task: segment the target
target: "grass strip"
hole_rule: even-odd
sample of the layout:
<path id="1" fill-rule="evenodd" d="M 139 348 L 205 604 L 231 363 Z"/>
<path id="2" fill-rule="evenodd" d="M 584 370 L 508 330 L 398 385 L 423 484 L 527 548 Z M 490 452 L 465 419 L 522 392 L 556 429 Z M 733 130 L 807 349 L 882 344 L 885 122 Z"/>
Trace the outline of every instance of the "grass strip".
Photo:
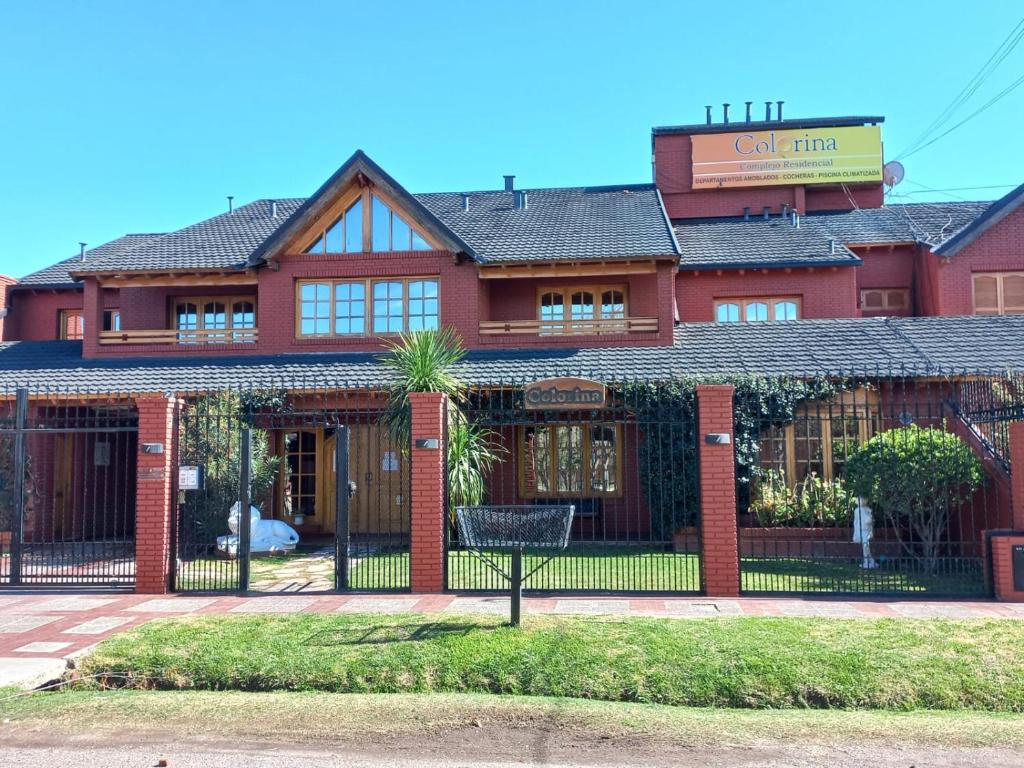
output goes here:
<path id="1" fill-rule="evenodd" d="M 321 691 L 351 693 L 482 693 L 561 697 L 702 707 L 1024 711 L 1024 623 L 1011 621 L 864 620 L 759 618 L 683 620 L 630 618 L 529 617 L 521 630 L 506 628 L 499 617 L 292 614 L 288 615 L 201 616 L 154 621 L 105 641 L 78 664 L 81 675 L 111 675 L 110 685 L 145 688 L 262 691 Z"/>

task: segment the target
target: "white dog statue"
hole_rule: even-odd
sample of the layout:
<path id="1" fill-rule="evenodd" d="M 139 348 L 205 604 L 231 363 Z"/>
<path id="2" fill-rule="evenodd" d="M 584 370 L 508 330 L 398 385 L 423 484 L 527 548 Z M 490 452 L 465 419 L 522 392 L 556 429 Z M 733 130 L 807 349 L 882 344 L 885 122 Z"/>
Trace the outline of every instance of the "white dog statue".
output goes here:
<path id="1" fill-rule="evenodd" d="M 293 551 L 299 540 L 299 535 L 292 527 L 279 520 L 263 520 L 258 508 L 250 505 L 250 553 L 286 554 Z M 217 537 L 218 550 L 233 558 L 238 555 L 239 538 L 240 506 L 237 501 L 230 509 L 228 520 L 230 535 Z"/>

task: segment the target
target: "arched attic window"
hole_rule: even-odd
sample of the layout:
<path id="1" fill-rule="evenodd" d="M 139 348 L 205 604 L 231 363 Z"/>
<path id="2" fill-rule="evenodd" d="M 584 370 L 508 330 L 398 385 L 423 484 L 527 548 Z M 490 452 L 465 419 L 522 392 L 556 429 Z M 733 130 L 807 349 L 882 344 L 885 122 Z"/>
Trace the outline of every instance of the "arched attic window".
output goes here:
<path id="1" fill-rule="evenodd" d="M 358 199 L 340 216 L 322 232 L 305 252 L 312 254 L 329 254 L 373 251 L 377 252 L 392 251 L 423 251 L 434 249 L 418 231 L 409 225 L 401 215 L 373 194 L 365 194 Z M 369 231 L 363 231 L 365 222 L 363 208 L 367 195 L 370 202 Z"/>

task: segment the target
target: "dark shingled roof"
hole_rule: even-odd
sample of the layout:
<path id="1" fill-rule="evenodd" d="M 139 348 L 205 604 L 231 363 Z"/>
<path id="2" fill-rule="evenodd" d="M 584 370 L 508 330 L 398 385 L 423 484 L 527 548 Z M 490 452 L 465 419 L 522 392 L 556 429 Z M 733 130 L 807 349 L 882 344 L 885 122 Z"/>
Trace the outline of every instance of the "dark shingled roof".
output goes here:
<path id="1" fill-rule="evenodd" d="M 482 263 L 665 256 L 676 257 L 676 249 L 669 224 L 654 184 L 592 187 L 526 189 L 527 209 L 515 209 L 512 192 L 486 191 L 469 193 L 469 210 L 463 212 L 459 193 L 430 193 L 414 195 L 429 210 L 472 247 Z"/>
<path id="2" fill-rule="evenodd" d="M 681 253 L 680 268 L 813 266 L 818 265 L 856 265 L 861 261 L 843 245 L 919 242 L 934 246 L 945 241 L 971 223 L 991 205 L 987 202 L 945 202 L 901 204 L 847 211 L 817 212 L 801 215 L 799 229 L 777 213 L 765 221 L 753 211 L 749 221 L 734 217 L 677 220 L 673 224 Z M 828 240 L 836 240 L 836 253 L 830 253 Z"/>
<path id="3" fill-rule="evenodd" d="M 686 376 L 706 377 L 740 373 L 805 376 L 812 373 L 923 374 L 1024 370 L 1024 316 L 1001 317 L 859 318 L 740 324 L 685 324 L 677 327 L 673 346 L 600 348 L 473 350 L 455 371 L 468 382 L 486 384 L 521 381 L 560 375 L 578 375 L 607 380 L 629 378 L 664 380 Z M 133 392 L 198 391 L 241 385 L 292 387 L 320 385 L 381 388 L 390 378 L 373 353 L 331 353 L 209 357 L 82 359 L 80 342 L 53 342 L 0 343 L 0 391 L 22 385 L 40 391 L 66 388 L 81 392 Z"/>
<path id="4" fill-rule="evenodd" d="M 163 236 L 161 232 L 152 234 L 128 234 L 95 248 L 86 250 L 86 257 L 84 261 L 77 255 L 21 278 L 18 284 L 36 287 L 74 287 L 77 282 L 69 275 L 71 271 L 81 268 L 92 260 L 112 257 L 125 258 L 134 249 L 152 242 Z"/>
<path id="5" fill-rule="evenodd" d="M 675 222 L 674 226 L 681 253 L 680 268 L 751 267 L 780 267 L 814 265 L 828 265 L 851 266 L 860 264 L 861 260 L 838 241 L 831 249 L 828 234 L 815 227 L 795 226 L 786 218 L 775 216 L 766 220 L 757 217 L 745 222 L 742 217 L 683 220 Z"/>
<path id="6" fill-rule="evenodd" d="M 676 246 L 655 185 L 621 185 L 617 186 L 527 190 L 527 209 L 514 209 L 511 193 L 500 191 L 472 192 L 469 211 L 462 211 L 459 193 L 426 193 L 412 196 L 459 238 L 469 244 L 480 262 L 514 262 L 643 257 L 676 257 Z M 241 269 L 262 244 L 306 201 L 298 198 L 277 199 L 277 217 L 270 217 L 271 200 L 259 200 L 177 231 L 161 235 L 129 235 L 87 252 L 87 259 L 72 258 L 29 276 L 22 283 L 55 285 L 74 284 L 68 273 L 177 269 Z"/>
<path id="7" fill-rule="evenodd" d="M 122 254 L 110 253 L 87 259 L 71 271 L 90 272 L 176 269 L 242 269 L 251 253 L 287 219 L 301 203 L 300 199 L 277 200 L 277 216 L 271 216 L 271 200 L 260 200 L 210 218 L 180 230 L 166 234 Z"/>

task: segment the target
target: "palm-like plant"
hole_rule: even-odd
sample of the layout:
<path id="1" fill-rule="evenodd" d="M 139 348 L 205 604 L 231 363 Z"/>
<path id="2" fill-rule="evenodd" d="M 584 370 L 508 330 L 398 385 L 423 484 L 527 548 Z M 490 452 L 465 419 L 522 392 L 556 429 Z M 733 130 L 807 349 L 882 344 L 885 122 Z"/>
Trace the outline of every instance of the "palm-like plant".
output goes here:
<path id="1" fill-rule="evenodd" d="M 383 421 L 399 445 L 407 445 L 411 435 L 411 411 L 409 394 L 420 392 L 436 392 L 448 395 L 451 408 L 457 408 L 464 399 L 464 385 L 449 370 L 464 357 L 465 351 L 460 338 L 450 328 L 439 331 L 422 331 L 402 334 L 396 342 L 387 342 L 389 349 L 380 359 L 383 365 L 394 373 L 395 377 L 389 389 L 389 403 L 383 415 Z"/>
<path id="2" fill-rule="evenodd" d="M 411 438 L 411 419 L 410 394 L 417 392 L 439 392 L 448 396 L 447 472 L 448 476 L 450 513 L 453 517 L 455 506 L 480 504 L 484 498 L 485 478 L 504 450 L 494 443 L 494 433 L 470 422 L 461 409 L 466 400 L 466 387 L 451 371 L 452 367 L 464 357 L 465 351 L 460 338 L 450 328 L 438 331 L 425 331 L 403 334 L 397 342 L 389 343 L 389 350 L 381 359 L 382 363 L 394 373 L 394 380 L 389 389 L 389 402 L 382 418 L 393 438 L 402 446 L 408 446 Z"/>

